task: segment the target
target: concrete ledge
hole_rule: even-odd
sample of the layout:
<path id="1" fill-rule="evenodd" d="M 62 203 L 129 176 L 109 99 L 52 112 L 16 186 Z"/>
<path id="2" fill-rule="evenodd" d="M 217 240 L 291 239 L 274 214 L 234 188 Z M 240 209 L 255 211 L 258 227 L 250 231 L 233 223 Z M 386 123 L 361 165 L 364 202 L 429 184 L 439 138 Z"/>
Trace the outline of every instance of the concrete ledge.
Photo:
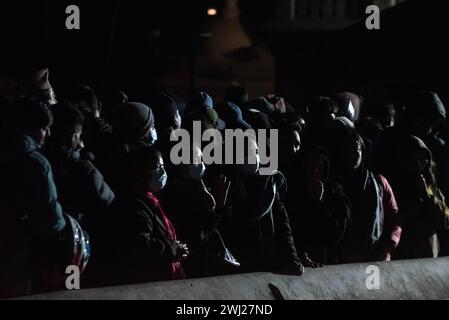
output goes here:
<path id="1" fill-rule="evenodd" d="M 60 292 L 25 298 L 35 300 L 167 300 L 273 300 L 277 299 L 296 300 L 311 300 L 384 299 L 388 300 L 401 299 L 449 299 L 449 258 L 403 261 L 388 263 L 379 263 L 371 264 L 379 267 L 380 277 L 380 289 L 369 290 L 366 286 L 367 279 L 373 273 L 367 273 L 368 264 L 331 266 L 316 270 L 308 269 L 302 277 L 283 276 L 267 273 L 247 274 L 192 280 L 156 283 L 130 286 Z"/>

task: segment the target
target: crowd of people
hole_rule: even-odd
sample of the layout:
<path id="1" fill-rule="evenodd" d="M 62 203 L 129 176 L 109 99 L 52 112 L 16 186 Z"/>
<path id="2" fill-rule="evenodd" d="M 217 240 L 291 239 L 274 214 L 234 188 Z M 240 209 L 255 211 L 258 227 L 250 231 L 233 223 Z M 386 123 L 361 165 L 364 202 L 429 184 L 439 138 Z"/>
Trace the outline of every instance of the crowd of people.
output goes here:
<path id="1" fill-rule="evenodd" d="M 252 100 L 244 87 L 233 85 L 228 88 L 222 101 L 216 101 L 206 92 L 195 93 L 187 103 L 169 91 L 154 91 L 136 100 L 119 90 L 97 92 L 87 85 L 70 86 L 62 95 L 55 93 L 48 79 L 48 68 L 23 75 L 2 93 L 0 100 L 0 140 L 2 145 L 0 191 L 0 297 L 15 297 L 63 288 L 65 267 L 74 263 L 82 268 L 82 288 L 119 285 L 262 271 L 301 276 L 305 268 L 336 264 L 437 257 L 449 254 L 449 209 L 445 200 L 449 195 L 449 129 L 444 105 L 437 94 L 432 92 L 417 92 L 403 105 L 394 105 L 389 100 L 368 112 L 362 97 L 348 92 L 312 97 L 302 106 L 293 106 L 283 97 L 269 95 Z M 260 162 L 204 165 L 202 142 L 192 144 L 189 164 L 174 164 L 169 159 L 174 142 L 170 138 L 175 130 L 183 128 L 191 132 L 193 121 L 200 121 L 202 129 L 278 129 L 279 168 L 270 175 L 260 175 Z M 258 147 L 270 147 L 270 142 L 249 137 L 245 146 L 245 159 L 258 158 Z"/>

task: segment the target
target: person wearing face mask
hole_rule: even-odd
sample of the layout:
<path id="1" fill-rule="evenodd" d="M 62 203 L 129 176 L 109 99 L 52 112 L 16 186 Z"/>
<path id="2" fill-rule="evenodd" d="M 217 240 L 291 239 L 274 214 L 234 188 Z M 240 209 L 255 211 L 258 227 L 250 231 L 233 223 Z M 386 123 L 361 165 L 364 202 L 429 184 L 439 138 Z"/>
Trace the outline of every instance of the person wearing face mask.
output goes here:
<path id="1" fill-rule="evenodd" d="M 435 179 L 433 159 L 430 151 L 422 140 L 414 136 L 408 136 L 401 140 L 400 147 L 396 150 L 395 155 L 392 161 L 396 168 L 396 176 L 391 180 L 396 192 L 399 205 L 403 216 L 402 223 L 403 233 L 401 238 L 401 242 L 394 257 L 398 259 L 413 259 L 438 257 L 440 246 L 438 233 L 449 229 L 449 210 L 445 203 L 445 199 L 437 185 Z"/>
<path id="2" fill-rule="evenodd" d="M 182 122 L 180 111 L 180 103 L 173 95 L 168 92 L 158 92 L 149 99 L 154 115 L 157 120 L 155 125 L 158 135 L 158 139 L 156 145 L 163 155 L 168 158 L 170 154 L 171 147 L 174 143 L 170 141 L 170 137 L 173 131 L 181 128 Z"/>
<path id="3" fill-rule="evenodd" d="M 141 103 L 135 102 L 130 102 L 120 105 L 115 108 L 114 119 L 114 143 L 113 147 L 109 148 L 107 155 L 107 162 L 100 168 L 110 183 L 114 190 L 120 188 L 121 181 L 120 172 L 124 159 L 129 152 L 137 148 L 151 146 L 158 140 L 158 134 L 155 128 L 155 119 L 151 107 Z"/>
<path id="4" fill-rule="evenodd" d="M 54 120 L 52 128 L 53 133 L 45 150 L 45 154 L 50 162 L 53 168 L 56 185 L 58 189 L 61 203 L 66 211 L 84 225 L 85 219 L 89 220 L 89 216 L 98 214 L 111 205 L 115 197 L 114 193 L 104 179 L 102 173 L 92 164 L 93 156 L 85 152 L 81 138 L 83 126 L 84 118 L 81 112 L 69 104 L 60 104 L 53 107 L 53 112 Z"/>
<path id="5" fill-rule="evenodd" d="M 127 154 L 122 170 L 123 174 L 122 187 L 117 193 L 118 199 L 112 211 L 108 229 L 110 237 L 103 239 L 105 247 L 102 254 L 108 267 L 113 266 L 109 271 L 107 284 L 125 284 L 142 283 L 156 281 L 184 279 L 185 275 L 182 264 L 189 256 L 189 250 L 186 245 L 178 240 L 178 234 L 167 212 L 166 207 L 160 199 L 159 194 L 165 187 L 168 179 L 161 153 L 153 147 L 140 147 Z"/>
<path id="6" fill-rule="evenodd" d="M 149 145 L 155 145 L 158 140 L 158 135 L 157 131 L 154 126 L 150 128 L 150 134 L 148 138 L 148 141 Z"/>
<path id="7" fill-rule="evenodd" d="M 116 107 L 114 126 L 114 134 L 118 142 L 124 146 L 124 149 L 133 149 L 134 147 L 145 146 L 151 146 L 155 144 L 158 139 L 158 133 L 155 128 L 155 118 L 151 107 L 148 106 L 141 103 L 129 102 Z"/>
<path id="8" fill-rule="evenodd" d="M 392 254 L 397 247 L 401 238 L 400 216 L 394 193 L 389 183 L 383 176 L 375 174 L 366 168 L 364 157 L 366 151 L 363 139 L 356 131 L 342 123 L 335 128 L 333 133 L 335 144 L 331 152 L 332 167 L 331 171 L 333 180 L 340 184 L 351 203 L 351 221 L 341 245 L 341 250 L 338 258 L 341 263 L 350 263 L 380 261 L 390 261 Z"/>
<path id="9" fill-rule="evenodd" d="M 202 160 L 202 151 L 198 145 L 194 145 L 192 149 L 192 163 L 173 166 L 170 175 L 166 189 L 162 192 L 161 196 L 167 206 L 167 211 L 173 218 L 180 236 L 188 243 L 191 254 L 188 261 L 184 264 L 186 275 L 190 278 L 214 275 L 236 271 L 239 265 L 227 249 L 217 227 L 220 221 L 220 216 L 224 215 L 230 183 L 227 179 L 223 177 L 214 182 L 213 188 L 208 188 L 204 180 L 207 168 Z M 218 188 L 224 192 L 216 192 L 212 196 L 211 189 L 218 190 Z M 226 252 L 229 257 L 224 257 Z"/>
<path id="10" fill-rule="evenodd" d="M 255 272 L 264 271 L 300 275 L 304 272 L 304 268 L 297 254 L 286 209 L 281 199 L 280 190 L 286 184 L 284 176 L 280 173 L 275 173 L 269 176 L 263 176 L 259 174 L 260 166 L 260 159 L 258 155 L 258 146 L 255 137 L 246 136 L 245 152 L 243 164 L 224 165 L 223 172 L 231 182 L 229 201 L 232 209 L 229 215 L 221 220 L 220 227 L 224 240 L 230 245 L 230 249 L 241 263 L 242 272 Z"/>

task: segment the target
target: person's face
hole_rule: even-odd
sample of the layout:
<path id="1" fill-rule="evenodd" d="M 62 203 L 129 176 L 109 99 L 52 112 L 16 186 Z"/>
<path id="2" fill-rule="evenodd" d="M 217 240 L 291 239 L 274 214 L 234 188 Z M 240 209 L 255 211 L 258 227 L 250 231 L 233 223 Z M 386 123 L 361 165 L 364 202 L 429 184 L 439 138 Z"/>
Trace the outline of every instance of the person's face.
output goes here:
<path id="1" fill-rule="evenodd" d="M 290 141 L 291 151 L 293 155 L 297 155 L 299 153 L 301 146 L 301 139 L 298 131 L 294 130 L 296 131 L 292 131 L 290 137 Z"/>
<path id="2" fill-rule="evenodd" d="M 188 179 L 197 181 L 201 180 L 204 176 L 206 168 L 203 162 L 203 154 L 200 148 L 201 147 L 194 145 L 192 151 L 193 160 L 191 163 L 187 164 L 181 164 L 179 167 L 180 171 L 183 175 L 185 177 Z"/>
<path id="3" fill-rule="evenodd" d="M 257 143 L 258 142 L 254 139 L 250 139 L 249 141 L 248 158 L 249 161 L 252 162 L 255 160 L 259 161 L 259 149 Z"/>
<path id="4" fill-rule="evenodd" d="M 36 129 L 31 135 L 32 137 L 40 148 L 43 147 L 46 141 L 50 136 L 51 135 L 50 126 L 47 126 L 47 127 Z"/>
<path id="5" fill-rule="evenodd" d="M 282 155 L 286 157 L 285 161 L 286 160 L 290 161 L 291 160 L 295 158 L 298 154 L 300 150 L 301 146 L 301 139 L 298 131 L 294 130 L 292 130 L 285 134 L 280 142 L 280 146 L 282 149 Z"/>
<path id="6" fill-rule="evenodd" d="M 426 120 L 415 120 L 412 125 L 413 125 L 414 134 L 415 134 L 419 137 L 423 138 L 430 135 L 432 132 L 436 124 L 434 121 Z"/>
<path id="7" fill-rule="evenodd" d="M 159 154 L 158 154 L 154 156 L 153 161 L 149 162 L 144 171 L 143 175 L 146 177 L 151 177 L 154 172 L 160 169 L 165 169 L 164 166 L 164 162 L 162 156 Z"/>
<path id="8" fill-rule="evenodd" d="M 275 108 L 282 113 L 286 113 L 286 106 L 284 98 L 280 97 L 279 98 L 279 99 L 275 105 Z"/>
<path id="9" fill-rule="evenodd" d="M 423 152 L 416 155 L 415 155 L 408 160 L 407 166 L 407 170 L 410 175 L 414 176 L 423 174 L 430 165 L 430 160 L 427 155 Z"/>
<path id="10" fill-rule="evenodd" d="M 393 105 L 389 105 L 385 107 L 385 111 L 383 119 L 383 123 L 384 127 L 388 128 L 389 127 L 394 127 L 395 123 L 396 113 L 396 111 Z"/>
<path id="11" fill-rule="evenodd" d="M 194 145 L 192 149 L 193 159 L 193 164 L 198 165 L 196 164 L 201 164 L 203 160 L 203 154 L 201 149 L 198 145 Z"/>
<path id="12" fill-rule="evenodd" d="M 77 126 L 73 131 L 71 137 L 72 137 L 71 142 L 71 148 L 74 149 L 78 149 L 81 145 L 82 126 Z"/>
<path id="13" fill-rule="evenodd" d="M 56 96 L 54 91 L 53 88 L 50 88 L 49 91 L 49 96 L 48 103 L 49 105 L 53 105 L 57 104 Z"/>
<path id="14" fill-rule="evenodd" d="M 167 181 L 167 175 L 164 167 L 164 163 L 161 155 L 159 154 L 154 155 L 152 160 L 147 163 L 146 167 L 138 178 L 141 182 L 140 187 L 144 189 L 145 191 L 158 192 L 165 188 Z"/>
<path id="15" fill-rule="evenodd" d="M 307 124 L 304 118 L 300 118 L 298 121 L 298 124 L 303 128 L 305 128 Z"/>
<path id="16" fill-rule="evenodd" d="M 181 117 L 178 110 L 177 112 L 176 110 L 176 113 L 174 117 L 174 124 L 173 129 L 176 130 L 180 129 L 181 127 L 182 122 Z"/>
<path id="17" fill-rule="evenodd" d="M 243 164 L 236 164 L 239 169 L 241 174 L 245 175 L 249 175 L 249 176 L 257 174 L 260 168 L 260 160 L 259 151 L 257 143 L 258 142 L 254 139 L 250 138 L 247 150 L 245 147 L 245 153 L 243 161 Z M 236 160 L 239 160 L 239 156 L 237 156 Z"/>
<path id="18" fill-rule="evenodd" d="M 304 171 L 306 180 L 311 181 L 316 180 L 320 180 L 321 182 L 324 178 L 325 172 L 325 165 L 321 156 L 317 154 L 310 154 L 305 158 L 304 163 Z"/>
<path id="19" fill-rule="evenodd" d="M 57 103 L 56 97 L 53 88 L 48 88 L 50 89 L 37 90 L 31 93 L 31 95 L 37 98 L 42 102 L 50 106 L 56 105 Z"/>
<path id="20" fill-rule="evenodd" d="M 362 146 L 360 142 L 356 141 L 350 141 L 352 142 L 345 143 L 339 152 L 340 161 L 343 168 L 350 170 L 356 170 L 361 167 L 362 159 Z"/>

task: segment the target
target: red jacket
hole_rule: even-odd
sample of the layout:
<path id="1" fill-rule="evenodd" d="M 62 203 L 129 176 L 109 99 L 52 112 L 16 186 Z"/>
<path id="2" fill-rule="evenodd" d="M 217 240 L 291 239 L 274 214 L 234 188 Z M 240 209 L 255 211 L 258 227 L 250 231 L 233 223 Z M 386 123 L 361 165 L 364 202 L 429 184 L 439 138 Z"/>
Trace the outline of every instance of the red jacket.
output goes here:
<path id="1" fill-rule="evenodd" d="M 384 249 L 386 254 L 385 259 L 387 261 L 391 261 L 391 254 L 398 246 L 400 241 L 402 229 L 400 225 L 400 216 L 397 203 L 392 189 L 386 178 L 380 175 L 378 181 L 381 185 L 383 193 L 382 200 L 382 210 L 384 214 L 383 219 L 383 235 L 384 241 L 382 244 L 382 249 Z"/>

